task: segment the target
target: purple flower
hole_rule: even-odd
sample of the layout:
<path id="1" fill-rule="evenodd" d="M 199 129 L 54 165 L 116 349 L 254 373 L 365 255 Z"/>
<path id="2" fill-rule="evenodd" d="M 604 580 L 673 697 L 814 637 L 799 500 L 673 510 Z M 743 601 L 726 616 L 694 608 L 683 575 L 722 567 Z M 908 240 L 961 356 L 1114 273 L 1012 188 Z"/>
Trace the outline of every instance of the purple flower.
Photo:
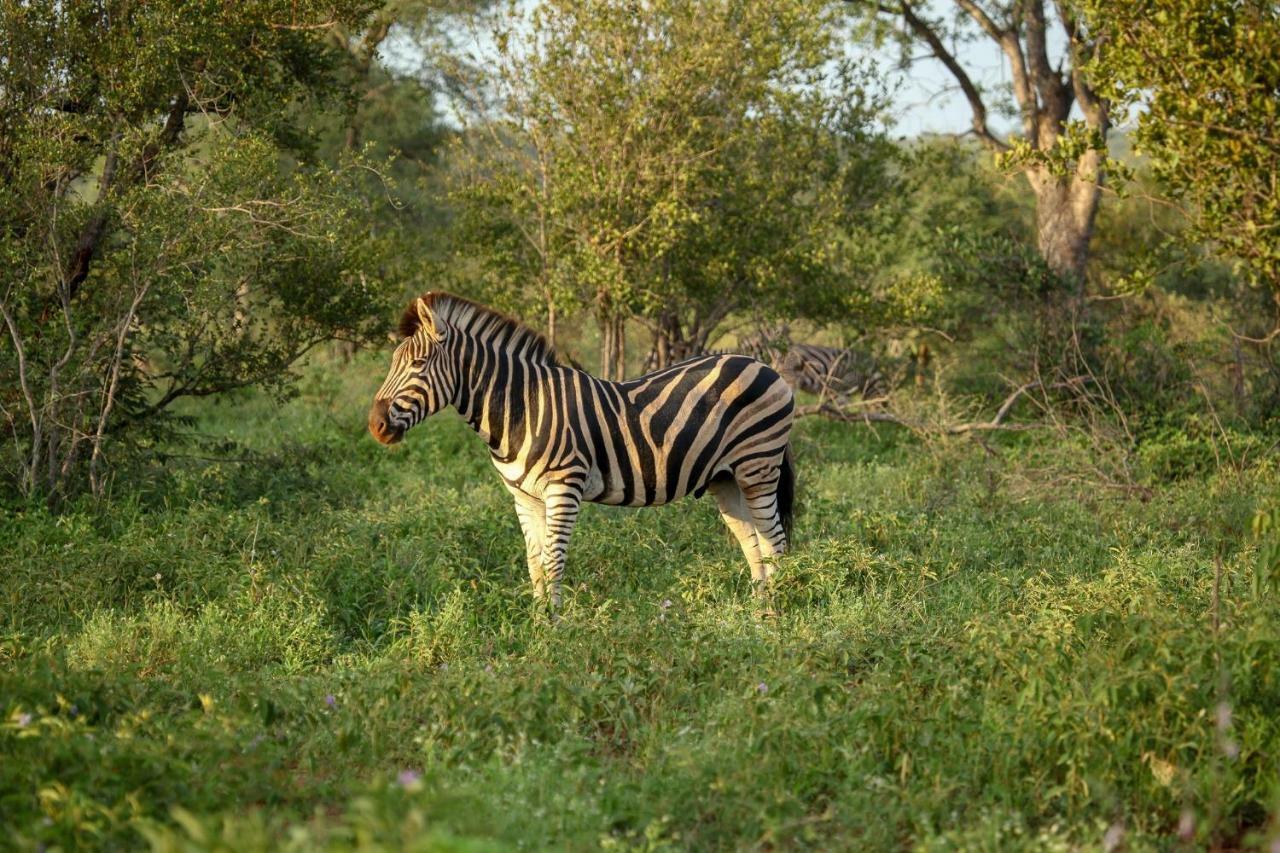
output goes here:
<path id="1" fill-rule="evenodd" d="M 417 786 L 421 779 L 421 772 L 411 769 L 407 769 L 400 772 L 397 778 L 398 784 L 404 788 L 409 789 Z"/>
<path id="2" fill-rule="evenodd" d="M 326 705 L 331 709 L 335 709 L 337 706 L 336 697 L 332 694 L 326 695 L 324 700 Z"/>
<path id="3" fill-rule="evenodd" d="M 762 681 L 756 685 L 756 690 L 761 694 L 766 694 L 769 689 L 768 684 Z"/>
<path id="4" fill-rule="evenodd" d="M 17 725 L 20 727 L 25 727 L 31 724 L 33 718 L 31 714 L 24 712 L 17 717 Z"/>
<path id="5" fill-rule="evenodd" d="M 672 605 L 672 601 L 669 599 L 664 599 L 660 605 L 661 609 L 665 611 L 665 610 L 669 609 Z"/>

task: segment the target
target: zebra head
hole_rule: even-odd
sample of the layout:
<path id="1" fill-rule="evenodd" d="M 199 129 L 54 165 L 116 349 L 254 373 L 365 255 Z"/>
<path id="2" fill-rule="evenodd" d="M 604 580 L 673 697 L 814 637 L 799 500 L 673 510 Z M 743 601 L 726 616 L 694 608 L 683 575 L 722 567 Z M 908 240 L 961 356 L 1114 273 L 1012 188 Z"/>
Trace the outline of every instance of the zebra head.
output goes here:
<path id="1" fill-rule="evenodd" d="M 446 344 L 451 332 L 447 324 L 439 321 L 432 312 L 432 293 L 409 304 L 400 322 L 400 332 L 404 339 L 394 351 L 388 375 L 375 396 L 368 422 L 370 432 L 379 442 L 389 445 L 400 441 L 406 431 L 430 415 L 439 411 L 452 400 L 454 384 Z"/>

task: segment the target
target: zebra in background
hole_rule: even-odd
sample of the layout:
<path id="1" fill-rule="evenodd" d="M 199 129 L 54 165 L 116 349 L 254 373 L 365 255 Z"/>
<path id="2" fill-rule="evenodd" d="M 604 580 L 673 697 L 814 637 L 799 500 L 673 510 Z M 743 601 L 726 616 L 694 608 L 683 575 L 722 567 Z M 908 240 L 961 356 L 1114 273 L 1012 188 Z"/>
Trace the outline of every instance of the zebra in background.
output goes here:
<path id="1" fill-rule="evenodd" d="M 707 351 L 711 355 L 741 353 L 770 364 L 794 390 L 807 392 L 845 404 L 854 393 L 868 399 L 884 396 L 887 390 L 885 377 L 869 353 L 853 349 L 811 344 L 791 344 L 786 341 L 787 330 L 784 326 L 772 333 L 762 331 L 742 337 L 737 349 L 719 349 Z M 652 370 L 657 361 L 656 349 L 647 358 L 644 370 Z"/>
<path id="2" fill-rule="evenodd" d="M 392 445 L 421 420 L 451 404 L 489 446 L 495 467 L 512 496 L 525 540 L 528 569 L 535 596 L 557 608 L 569 540 L 583 500 L 615 505 L 654 506 L 710 491 L 728 528 L 739 542 L 760 595 L 764 595 L 776 556 L 787 550 L 794 496 L 790 438 L 794 406 L 792 390 L 773 368 L 745 355 L 703 356 L 633 380 L 612 383 L 560 364 L 547 340 L 526 326 L 468 299 L 436 291 L 410 303 L 400 323 L 401 344 L 395 350 L 387 377 L 375 396 L 368 422 L 370 433 L 381 443 Z"/>
<path id="3" fill-rule="evenodd" d="M 882 396 L 886 390 L 884 377 L 869 354 L 852 349 L 810 344 L 791 344 L 784 352 L 772 354 L 770 362 L 793 388 L 836 400 L 844 405 L 852 394 L 857 394 L 866 399 Z"/>

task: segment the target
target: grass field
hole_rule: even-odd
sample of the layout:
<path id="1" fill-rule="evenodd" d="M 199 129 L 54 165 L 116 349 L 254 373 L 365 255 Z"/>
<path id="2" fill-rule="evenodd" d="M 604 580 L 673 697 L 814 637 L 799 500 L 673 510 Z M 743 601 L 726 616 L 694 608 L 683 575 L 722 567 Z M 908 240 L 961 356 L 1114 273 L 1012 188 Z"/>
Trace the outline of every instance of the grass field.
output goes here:
<path id="1" fill-rule="evenodd" d="M 1090 450 L 1043 432 L 996 438 L 993 453 L 966 439 L 923 446 L 904 433 L 805 420 L 797 430 L 798 546 L 778 575 L 779 618 L 758 619 L 744 563 L 707 499 L 652 511 L 586 507 L 570 551 L 564 619 L 552 625 L 532 608 L 516 517 L 480 443 L 452 413 L 428 422 L 392 451 L 364 434 L 365 409 L 384 364 L 371 358 L 347 368 L 311 367 L 299 399 L 283 407 L 256 395 L 190 410 L 202 432 L 238 443 L 229 462 L 175 456 L 118 483 L 108 504 L 10 514 L 0 524 L 0 845 L 251 849 L 368 846 L 459 849 L 634 847 L 924 849 L 1099 848 L 1121 839 L 1130 849 L 1275 844 L 1280 793 L 1280 605 L 1254 585 L 1253 511 L 1280 491 L 1280 464 L 1260 452 L 1245 464 L 1142 474 L 1147 490 L 1114 491 L 1066 474 Z"/>

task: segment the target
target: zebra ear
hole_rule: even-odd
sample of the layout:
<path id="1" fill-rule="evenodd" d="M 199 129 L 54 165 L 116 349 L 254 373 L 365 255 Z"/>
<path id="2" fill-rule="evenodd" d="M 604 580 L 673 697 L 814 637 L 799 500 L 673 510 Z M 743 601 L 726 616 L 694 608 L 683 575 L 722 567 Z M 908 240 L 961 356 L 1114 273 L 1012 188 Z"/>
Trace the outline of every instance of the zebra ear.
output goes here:
<path id="1" fill-rule="evenodd" d="M 418 298 L 415 304 L 421 328 L 427 332 L 428 336 L 437 342 L 441 340 L 443 336 L 440 332 L 436 319 L 427 302 L 424 298 Z"/>
<path id="2" fill-rule="evenodd" d="M 425 329 L 429 337 L 438 342 L 442 337 L 438 324 L 429 304 L 424 298 L 418 298 L 411 302 L 407 307 L 400 321 L 399 331 L 402 338 L 408 338 L 413 336 L 420 330 Z"/>

